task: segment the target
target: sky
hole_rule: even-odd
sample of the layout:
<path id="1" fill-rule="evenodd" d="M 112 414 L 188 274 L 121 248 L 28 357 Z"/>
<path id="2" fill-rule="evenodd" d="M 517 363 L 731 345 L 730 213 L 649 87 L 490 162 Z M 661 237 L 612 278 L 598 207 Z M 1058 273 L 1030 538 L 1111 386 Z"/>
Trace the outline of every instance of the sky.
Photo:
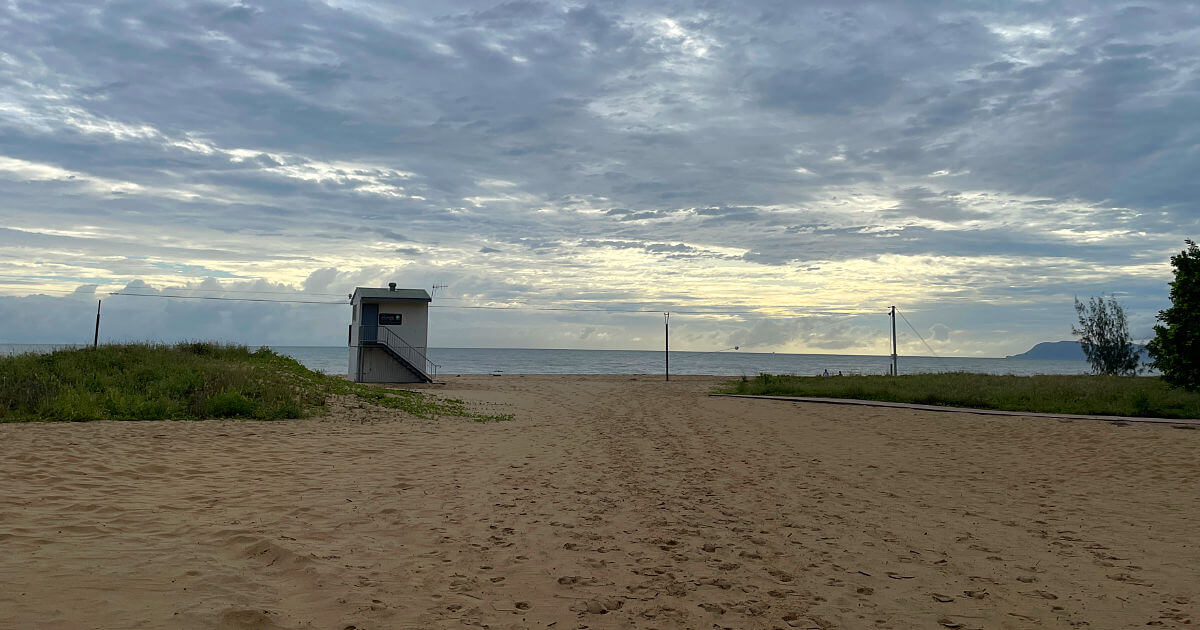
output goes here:
<path id="1" fill-rule="evenodd" d="M 212 339 L 252 344 L 344 345 L 354 286 L 439 287 L 429 333 L 432 346 L 661 349 L 664 318 L 659 314 L 457 308 L 471 306 L 671 311 L 672 348 L 883 355 L 890 352 L 888 306 L 898 306 L 900 353 L 1005 357 L 1041 342 L 1071 338 L 1074 296 L 1113 295 L 1125 306 L 1134 338 L 1149 338 L 1156 311 L 1168 306 L 1169 258 L 1200 231 L 1200 5 L 1182 2 L 790 2 L 377 2 L 369 0 L 206 2 L 93 2 L 0 0 L 0 343 L 90 343 L 97 299 L 103 299 L 102 341 Z M 309 304 L 114 296 L 113 292 L 333 302 Z"/>

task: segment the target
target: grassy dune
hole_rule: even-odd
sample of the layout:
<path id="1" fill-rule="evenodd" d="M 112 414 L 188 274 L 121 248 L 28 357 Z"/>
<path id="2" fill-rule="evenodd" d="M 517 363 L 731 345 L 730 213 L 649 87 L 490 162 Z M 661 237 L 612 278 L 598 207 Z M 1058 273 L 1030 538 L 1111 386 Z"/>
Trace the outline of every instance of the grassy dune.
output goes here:
<path id="1" fill-rule="evenodd" d="M 1158 377 L 1121 377 L 1086 375 L 1003 376 L 968 373 L 941 373 L 897 376 L 859 376 L 821 377 L 762 375 L 749 380 L 732 382 L 720 389 L 719 393 L 846 398 L 1032 412 L 1177 418 L 1200 418 L 1200 394 L 1170 388 Z"/>
<path id="2" fill-rule="evenodd" d="M 483 421 L 507 418 L 472 414 L 461 401 L 441 399 L 417 392 L 358 384 L 311 371 L 293 359 L 264 348 L 253 350 L 243 346 L 208 343 L 183 343 L 175 345 L 132 344 L 61 350 L 50 353 L 0 357 L 0 422 L 119 420 L 191 420 L 208 418 L 289 419 L 323 414 L 328 396 L 353 395 L 369 403 L 402 410 L 421 417 L 460 416 Z"/>

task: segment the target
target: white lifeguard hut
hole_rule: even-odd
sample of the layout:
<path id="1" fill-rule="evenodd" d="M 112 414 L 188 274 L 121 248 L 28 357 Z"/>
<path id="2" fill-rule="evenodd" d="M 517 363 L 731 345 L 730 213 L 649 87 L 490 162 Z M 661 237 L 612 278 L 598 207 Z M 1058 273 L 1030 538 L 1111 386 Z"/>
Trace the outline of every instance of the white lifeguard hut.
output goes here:
<path id="1" fill-rule="evenodd" d="M 428 312 L 431 296 L 423 289 L 397 289 L 394 282 L 386 288 L 357 287 L 351 296 L 352 316 L 349 332 L 349 377 L 356 382 L 431 382 L 436 374 L 435 367 L 427 358 Z"/>

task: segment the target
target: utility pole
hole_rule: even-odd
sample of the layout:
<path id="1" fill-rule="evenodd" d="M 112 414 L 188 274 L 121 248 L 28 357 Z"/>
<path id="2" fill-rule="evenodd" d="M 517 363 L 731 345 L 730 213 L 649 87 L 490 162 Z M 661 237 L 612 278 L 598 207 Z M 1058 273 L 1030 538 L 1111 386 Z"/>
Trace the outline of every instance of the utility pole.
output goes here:
<path id="1" fill-rule="evenodd" d="M 669 312 L 664 312 L 664 330 L 665 334 L 664 339 L 664 352 L 665 380 L 669 382 Z"/>
<path id="2" fill-rule="evenodd" d="M 95 349 L 98 345 L 98 334 L 100 322 L 101 306 L 102 300 L 98 299 L 97 308 L 94 336 L 93 346 Z"/>
<path id="3" fill-rule="evenodd" d="M 896 322 L 896 308 L 894 305 L 890 307 L 890 312 L 892 328 L 892 362 L 891 371 L 893 376 L 898 376 L 897 357 Z"/>

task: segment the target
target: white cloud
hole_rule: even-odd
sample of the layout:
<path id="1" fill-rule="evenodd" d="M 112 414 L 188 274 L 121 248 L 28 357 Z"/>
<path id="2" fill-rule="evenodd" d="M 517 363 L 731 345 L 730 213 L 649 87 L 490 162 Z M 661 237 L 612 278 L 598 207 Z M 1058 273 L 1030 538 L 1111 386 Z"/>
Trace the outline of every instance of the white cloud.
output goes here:
<path id="1" fill-rule="evenodd" d="M 1193 201 L 1200 196 L 1191 60 L 1198 55 L 1196 15 L 1159 2 L 1147 9 L 1042 4 L 963 8 L 950 4 L 875 3 L 829 12 L 819 4 L 740 3 L 736 9 L 714 5 L 510 3 L 406 6 L 358 0 L 338 3 L 229 5 L 104 5 L 85 15 L 62 3 L 34 2 L 0 9 L 6 35 L 0 42 L 0 191 L 6 219 L 0 229 L 0 294 L 106 289 L 140 278 L 156 287 L 190 285 L 208 278 L 287 289 L 321 285 L 334 292 L 393 279 L 409 286 L 449 284 L 458 295 L 488 303 L 740 305 L 781 322 L 809 313 L 784 306 L 876 314 L 880 304 L 899 303 L 938 332 L 938 352 L 1010 354 L 1031 340 L 1059 338 L 1074 293 L 1121 291 L 1138 312 L 1153 313 L 1164 301 L 1168 258 L 1200 224 Z M 854 326 L 829 331 L 763 324 L 758 316 L 695 316 L 680 342 L 711 345 L 738 334 L 780 340 L 777 348 L 873 352 L 871 343 L 853 344 Z M 465 312 L 445 321 L 489 331 L 496 345 L 533 344 L 538 333 L 565 344 L 658 343 L 651 328 L 537 318 L 536 331 Z M 330 321 L 315 318 L 299 336 L 321 338 Z M 238 335 L 258 334 L 254 324 L 237 319 Z M 997 340 L 993 311 L 1012 336 Z"/>

